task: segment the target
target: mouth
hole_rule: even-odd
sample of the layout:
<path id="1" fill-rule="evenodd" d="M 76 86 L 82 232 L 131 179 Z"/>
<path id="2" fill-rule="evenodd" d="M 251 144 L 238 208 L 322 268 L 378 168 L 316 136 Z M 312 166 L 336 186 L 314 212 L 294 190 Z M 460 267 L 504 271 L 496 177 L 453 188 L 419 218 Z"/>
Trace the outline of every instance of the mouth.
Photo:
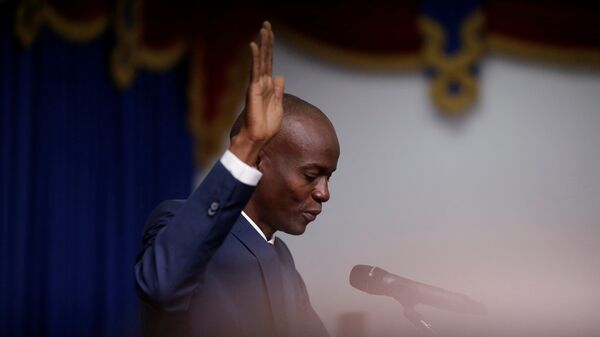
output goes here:
<path id="1" fill-rule="evenodd" d="M 305 219 L 309 222 L 314 221 L 321 211 L 319 210 L 310 210 L 306 211 L 303 211 L 302 213 Z"/>

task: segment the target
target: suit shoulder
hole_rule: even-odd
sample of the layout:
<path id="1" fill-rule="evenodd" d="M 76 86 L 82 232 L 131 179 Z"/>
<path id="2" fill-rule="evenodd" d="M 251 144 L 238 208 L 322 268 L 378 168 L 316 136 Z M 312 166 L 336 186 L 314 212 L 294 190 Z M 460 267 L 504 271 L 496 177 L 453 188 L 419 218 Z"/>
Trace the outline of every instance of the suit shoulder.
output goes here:
<path id="1" fill-rule="evenodd" d="M 155 236 L 158 231 L 159 230 L 164 227 L 167 223 L 181 208 L 184 204 L 185 200 L 174 199 L 172 200 L 165 200 L 160 203 L 152 210 L 147 218 L 143 231 L 142 236 L 142 242 L 147 243 L 151 238 Z"/>
<path id="2" fill-rule="evenodd" d="M 171 199 L 169 200 L 165 200 L 159 203 L 153 210 L 150 215 L 151 216 L 156 213 L 167 212 L 175 212 L 181 208 L 185 202 L 185 200 L 183 199 Z"/>
<path id="3" fill-rule="evenodd" d="M 184 204 L 186 200 L 176 199 L 166 200 L 159 203 L 150 213 L 147 218 L 146 223 L 146 227 L 150 223 L 154 222 L 159 219 L 165 217 L 172 217 Z"/>

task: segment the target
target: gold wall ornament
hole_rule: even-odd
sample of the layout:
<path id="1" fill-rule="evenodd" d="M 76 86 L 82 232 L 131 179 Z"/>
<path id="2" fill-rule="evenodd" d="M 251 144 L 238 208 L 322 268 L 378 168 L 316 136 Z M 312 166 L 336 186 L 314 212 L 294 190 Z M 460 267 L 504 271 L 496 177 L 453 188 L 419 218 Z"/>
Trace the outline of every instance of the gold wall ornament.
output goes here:
<path id="1" fill-rule="evenodd" d="M 118 88 L 124 89 L 129 86 L 133 81 L 139 65 L 139 43 L 141 32 L 141 2 L 138 0 L 120 0 L 117 5 L 116 15 L 115 19 L 116 45 L 111 54 L 111 62 L 110 66 L 113 79 Z"/>
<path id="2" fill-rule="evenodd" d="M 174 66 L 178 62 L 179 62 L 187 50 L 187 44 L 181 37 L 172 43 L 169 47 L 157 49 L 142 45 L 139 49 L 139 63 L 144 66 L 144 68 L 149 70 L 159 72 L 167 70 Z"/>
<path id="3" fill-rule="evenodd" d="M 87 19 L 80 21 L 66 17 L 46 2 L 42 0 L 23 0 L 16 9 L 15 31 L 17 36 L 23 45 L 28 47 L 31 46 L 43 25 L 46 25 L 64 39 L 73 42 L 81 43 L 93 40 L 106 31 L 109 22 L 107 13 L 100 14 L 96 17 Z"/>
<path id="4" fill-rule="evenodd" d="M 108 15 L 106 14 L 100 15 L 94 18 L 81 21 L 72 20 L 64 16 L 59 12 L 55 10 L 52 6 L 45 6 L 44 16 L 46 24 L 61 36 L 67 40 L 80 43 L 90 41 L 98 37 L 105 32 L 108 25 Z"/>
<path id="5" fill-rule="evenodd" d="M 484 21 L 483 14 L 478 10 L 468 17 L 461 26 L 460 36 L 462 48 L 452 55 L 448 55 L 444 52 L 447 38 L 444 28 L 432 18 L 422 17 L 419 26 L 424 38 L 423 56 L 427 66 L 431 67 L 437 74 L 431 80 L 430 93 L 435 104 L 443 113 L 450 117 L 462 115 L 475 101 L 478 95 L 478 81 L 471 69 L 479 59 L 485 50 L 485 45 L 481 33 Z"/>
<path id="6" fill-rule="evenodd" d="M 169 47 L 153 48 L 144 45 L 143 41 L 144 19 L 142 13 L 142 8 L 143 4 L 141 0 L 120 0 L 117 5 L 115 24 L 115 29 L 117 40 L 116 45 L 111 54 L 111 62 L 110 66 L 113 79 L 118 88 L 124 89 L 128 87 L 133 83 L 137 71 L 142 68 L 157 72 L 164 71 L 172 67 L 181 60 L 187 49 L 187 44 L 183 37 L 176 38 Z"/>
<path id="7" fill-rule="evenodd" d="M 22 44 L 27 47 L 31 46 L 38 34 L 41 27 L 45 20 L 45 12 L 46 4 L 40 0 L 23 0 L 16 9 L 15 30 L 15 34 Z"/>
<path id="8" fill-rule="evenodd" d="M 555 46 L 542 43 L 529 41 L 496 33 L 490 33 L 488 37 L 489 48 L 492 53 L 503 54 L 519 57 L 532 59 L 555 64 L 569 66 L 597 68 L 600 67 L 600 48 L 572 48 Z"/>

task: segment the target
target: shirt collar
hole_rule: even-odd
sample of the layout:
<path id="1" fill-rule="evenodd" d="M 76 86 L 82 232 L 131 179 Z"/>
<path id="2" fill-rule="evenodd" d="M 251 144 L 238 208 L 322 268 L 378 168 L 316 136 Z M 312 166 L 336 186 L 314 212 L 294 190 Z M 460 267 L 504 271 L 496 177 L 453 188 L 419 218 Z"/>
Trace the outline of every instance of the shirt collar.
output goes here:
<path id="1" fill-rule="evenodd" d="M 250 217 L 243 211 L 241 213 L 245 218 L 252 226 L 261 236 L 262 238 L 270 244 L 272 245 L 274 244 L 275 236 L 273 234 L 271 240 L 267 240 L 266 236 L 265 235 L 262 231 Z"/>

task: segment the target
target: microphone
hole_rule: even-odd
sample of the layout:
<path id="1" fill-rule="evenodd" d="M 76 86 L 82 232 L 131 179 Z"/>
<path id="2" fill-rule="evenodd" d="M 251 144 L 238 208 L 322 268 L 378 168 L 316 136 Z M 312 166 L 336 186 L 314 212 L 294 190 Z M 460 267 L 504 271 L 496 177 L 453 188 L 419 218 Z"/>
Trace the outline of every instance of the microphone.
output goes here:
<path id="1" fill-rule="evenodd" d="M 378 267 L 365 265 L 355 265 L 352 270 L 349 279 L 350 283 L 353 287 L 370 294 L 388 296 L 392 297 L 401 303 L 406 308 L 412 308 L 418 304 L 422 304 L 459 313 L 485 315 L 487 311 L 484 305 L 475 301 L 464 295 L 451 292 L 441 288 L 425 284 L 392 274 Z"/>

